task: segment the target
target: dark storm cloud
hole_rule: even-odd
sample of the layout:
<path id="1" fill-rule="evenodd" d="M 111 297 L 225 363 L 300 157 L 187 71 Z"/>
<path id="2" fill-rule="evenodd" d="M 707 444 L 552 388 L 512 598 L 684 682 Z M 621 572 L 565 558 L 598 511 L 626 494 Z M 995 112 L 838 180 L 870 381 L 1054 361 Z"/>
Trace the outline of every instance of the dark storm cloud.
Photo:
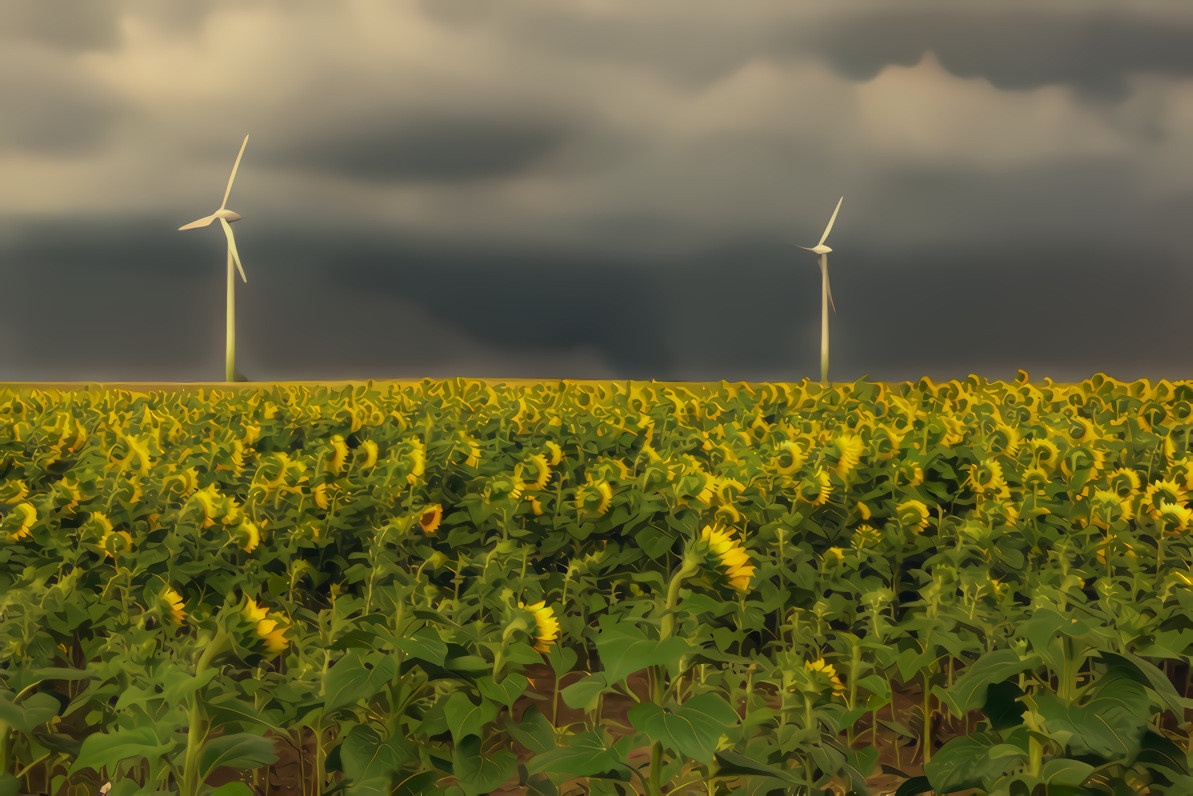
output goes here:
<path id="1" fill-rule="evenodd" d="M 793 29 L 779 39 L 790 54 L 814 52 L 851 80 L 868 81 L 889 65 L 909 66 L 917 63 L 931 49 L 944 69 L 961 78 L 984 78 L 1001 90 L 1028 90 L 1050 85 L 1066 85 L 1088 99 L 1122 100 L 1128 93 L 1128 78 L 1140 72 L 1186 77 L 1193 73 L 1193 16 L 1185 14 L 1183 20 L 1139 12 L 1095 11 L 1064 13 L 1043 7 L 1010 9 L 989 5 L 979 10 L 881 9 L 828 20 L 813 33 Z"/>
<path id="2" fill-rule="evenodd" d="M 334 267 L 325 269 L 331 284 L 374 295 L 399 297 L 417 304 L 423 312 L 469 335 L 505 349 L 564 351 L 585 346 L 595 346 L 620 368 L 643 373 L 653 364 L 666 360 L 665 339 L 666 314 L 660 313 L 660 295 L 667 289 L 650 263 L 594 256 L 577 249 L 548 250 L 534 247 L 468 249 L 455 244 L 417 245 L 376 238 L 371 244 L 358 241 L 352 252 L 337 252 Z"/>
<path id="3" fill-rule="evenodd" d="M 297 133 L 297 140 L 260 153 L 261 161 L 297 171 L 321 171 L 371 182 L 405 181 L 455 183 L 496 178 L 521 172 L 559 151 L 574 134 L 573 126 L 559 117 L 531 111 L 516 113 L 507 109 L 488 112 L 464 107 L 455 111 L 394 109 L 392 116 L 380 117 L 366 113 L 366 118 L 349 120 L 344 128 L 322 134 Z"/>

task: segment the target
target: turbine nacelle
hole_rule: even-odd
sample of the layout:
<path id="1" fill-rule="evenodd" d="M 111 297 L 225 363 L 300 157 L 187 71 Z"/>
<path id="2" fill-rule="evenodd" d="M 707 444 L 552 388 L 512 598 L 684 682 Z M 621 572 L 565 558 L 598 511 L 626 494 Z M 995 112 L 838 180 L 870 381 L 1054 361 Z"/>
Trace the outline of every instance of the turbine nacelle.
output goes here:
<path id="1" fill-rule="evenodd" d="M 829 253 L 833 251 L 830 247 L 820 244 L 813 248 L 805 247 L 800 246 L 800 248 L 819 254 L 825 254 Z"/>
<path id="2" fill-rule="evenodd" d="M 208 226 L 218 219 L 223 219 L 230 223 L 241 219 L 243 217 L 236 212 L 226 209 L 222 209 L 213 214 L 189 223 L 179 228 L 179 231 Z"/>

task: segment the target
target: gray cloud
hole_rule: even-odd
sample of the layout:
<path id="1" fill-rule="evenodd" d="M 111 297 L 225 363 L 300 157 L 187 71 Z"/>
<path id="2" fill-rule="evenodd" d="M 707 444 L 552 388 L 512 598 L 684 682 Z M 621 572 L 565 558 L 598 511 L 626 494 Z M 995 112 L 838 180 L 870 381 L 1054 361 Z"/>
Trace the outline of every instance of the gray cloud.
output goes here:
<path id="1" fill-rule="evenodd" d="M 1116 102 L 1127 95 L 1129 78 L 1143 72 L 1183 77 L 1193 75 L 1193 15 L 1152 15 L 1118 10 L 1058 11 L 1043 7 L 986 7 L 981 10 L 888 8 L 834 18 L 813 34 L 793 29 L 777 40 L 783 49 L 797 54 L 812 50 L 850 80 L 868 81 L 889 65 L 911 66 L 931 50 L 945 69 L 961 78 L 984 78 L 998 89 L 1020 91 L 1051 85 L 1071 86 L 1082 98 Z"/>
<path id="2" fill-rule="evenodd" d="M 76 52 L 114 50 L 120 44 L 119 20 L 120 0 L 88 0 L 82 3 L 71 0 L 5 0 L 0 11 L 0 37 L 32 41 L 55 49 Z"/>
<path id="3" fill-rule="evenodd" d="M 523 171 L 562 149 L 574 131 L 567 123 L 540 113 L 538 118 L 472 110 L 418 112 L 396 107 L 390 116 L 357 120 L 347 129 L 310 136 L 299 135 L 293 143 L 262 151 L 260 161 L 298 171 L 323 171 L 368 182 L 404 181 L 449 183 L 498 178 Z"/>

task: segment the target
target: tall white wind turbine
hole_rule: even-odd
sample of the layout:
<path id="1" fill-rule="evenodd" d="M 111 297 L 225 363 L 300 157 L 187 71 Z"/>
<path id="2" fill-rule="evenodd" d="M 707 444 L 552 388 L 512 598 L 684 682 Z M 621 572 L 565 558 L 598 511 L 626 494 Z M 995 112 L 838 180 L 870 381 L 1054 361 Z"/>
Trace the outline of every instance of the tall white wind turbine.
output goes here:
<path id="1" fill-rule="evenodd" d="M 824 245 L 835 221 L 844 197 L 842 196 L 832 215 L 818 244 L 814 248 L 804 247 L 798 247 L 819 254 L 819 265 L 822 275 L 822 311 L 821 376 L 822 385 L 828 383 L 828 363 L 829 359 L 828 336 L 828 305 L 831 300 L 831 290 L 829 283 L 827 268 L 827 254 L 833 250 Z M 834 301 L 833 309 L 836 313 Z"/>
<path id="2" fill-rule="evenodd" d="M 234 277 L 232 266 L 234 261 L 244 282 L 248 283 L 239 257 L 230 223 L 243 218 L 238 214 L 226 207 L 231 188 L 249 137 L 247 133 L 233 168 L 222 203 L 216 212 L 180 227 L 178 231 L 208 226 L 214 221 L 218 219 L 222 226 L 227 239 L 227 280 L 227 337 L 226 360 L 226 381 L 231 382 L 236 381 L 235 359 L 234 288 Z"/>

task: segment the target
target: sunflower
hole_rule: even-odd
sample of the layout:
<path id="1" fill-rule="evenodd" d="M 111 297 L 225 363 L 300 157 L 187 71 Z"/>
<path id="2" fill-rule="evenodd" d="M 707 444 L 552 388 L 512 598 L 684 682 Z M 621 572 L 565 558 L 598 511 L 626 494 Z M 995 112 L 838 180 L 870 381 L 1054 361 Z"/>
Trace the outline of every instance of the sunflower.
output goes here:
<path id="1" fill-rule="evenodd" d="M 802 482 L 799 490 L 801 498 L 815 506 L 823 505 L 828 502 L 832 492 L 832 485 L 828 473 L 823 470 L 808 475 Z"/>
<path id="2" fill-rule="evenodd" d="M 284 633 L 287 628 L 280 627 L 277 620 L 269 618 L 269 614 L 266 609 L 260 606 L 250 597 L 246 597 L 246 603 L 241 610 L 244 617 L 254 624 L 256 633 L 264 640 L 267 650 L 273 653 L 281 652 L 288 646 L 289 640 L 285 638 Z"/>
<path id="3" fill-rule="evenodd" d="M 1143 506 L 1150 516 L 1158 518 L 1162 505 L 1166 503 L 1177 506 L 1185 506 L 1186 492 L 1173 481 L 1160 480 L 1149 485 L 1144 494 Z"/>
<path id="4" fill-rule="evenodd" d="M 1097 436 L 1092 422 L 1085 417 L 1075 416 L 1070 419 L 1067 431 L 1070 440 L 1077 444 L 1084 444 Z"/>
<path id="5" fill-rule="evenodd" d="M 603 481 L 590 482 L 580 486 L 577 490 L 575 501 L 575 507 L 578 512 L 586 509 L 586 503 L 590 502 L 593 496 L 598 497 L 598 502 L 594 510 L 598 514 L 603 515 L 608 511 L 611 501 L 612 494 L 610 485 Z"/>
<path id="6" fill-rule="evenodd" d="M 1136 471 L 1118 467 L 1114 472 L 1110 474 L 1109 481 L 1110 490 L 1114 492 L 1122 499 L 1129 499 L 1135 497 L 1139 492 L 1141 483 L 1139 475 Z"/>
<path id="7" fill-rule="evenodd" d="M 424 533 L 428 534 L 433 534 L 439 526 L 442 516 L 442 506 L 439 504 L 433 504 L 423 508 L 419 517 L 419 524 Z"/>
<path id="8" fill-rule="evenodd" d="M 1059 457 L 1059 448 L 1055 443 L 1047 439 L 1040 439 L 1033 442 L 1035 456 L 1038 465 L 1050 472 L 1056 469 Z"/>
<path id="9" fill-rule="evenodd" d="M 750 580 L 756 568 L 749 563 L 749 557 L 745 550 L 724 530 L 713 530 L 711 526 L 705 526 L 702 532 L 701 541 L 706 542 L 719 565 L 727 570 L 730 584 L 739 591 L 744 592 L 748 590 Z"/>
<path id="10" fill-rule="evenodd" d="M 1170 480 L 1186 491 L 1193 490 L 1193 458 L 1186 456 L 1172 462 L 1165 475 L 1166 480 Z"/>
<path id="11" fill-rule="evenodd" d="M 860 462 L 861 455 L 865 448 L 865 443 L 859 436 L 846 433 L 835 439 L 833 443 L 826 451 L 826 458 L 831 462 L 835 460 L 833 467 L 839 476 L 846 478 Z"/>
<path id="12" fill-rule="evenodd" d="M 839 696 L 843 695 L 845 689 L 833 666 L 826 663 L 822 658 L 814 661 L 805 661 L 805 668 L 810 674 L 822 676 L 828 680 L 834 693 Z"/>
<path id="13" fill-rule="evenodd" d="M 560 626 L 552 608 L 545 605 L 545 600 L 528 606 L 519 602 L 521 608 L 531 611 L 534 616 L 536 624 L 535 641 L 535 650 L 544 654 L 548 653 L 549 649 L 559 634 Z"/>
<path id="14" fill-rule="evenodd" d="M 997 462 L 992 460 L 986 460 L 969 466 L 969 482 L 975 493 L 987 498 L 1009 498 L 1010 494 L 1003 473 L 1001 465 Z"/>
<path id="15" fill-rule="evenodd" d="M 1190 520 L 1193 515 L 1193 511 L 1184 506 L 1166 502 L 1162 502 L 1155 515 L 1157 523 L 1163 531 L 1170 533 L 1178 533 L 1188 530 Z"/>
<path id="16" fill-rule="evenodd" d="M 171 621 L 177 625 L 181 625 L 186 617 L 186 613 L 183 609 L 184 602 L 182 597 L 172 588 L 167 586 L 163 591 L 159 598 L 169 612 Z"/>
<path id="17" fill-rule="evenodd" d="M 928 508 L 921 500 L 907 500 L 898 504 L 896 512 L 899 522 L 905 527 L 913 529 L 918 532 L 926 528 L 930 514 Z"/>

